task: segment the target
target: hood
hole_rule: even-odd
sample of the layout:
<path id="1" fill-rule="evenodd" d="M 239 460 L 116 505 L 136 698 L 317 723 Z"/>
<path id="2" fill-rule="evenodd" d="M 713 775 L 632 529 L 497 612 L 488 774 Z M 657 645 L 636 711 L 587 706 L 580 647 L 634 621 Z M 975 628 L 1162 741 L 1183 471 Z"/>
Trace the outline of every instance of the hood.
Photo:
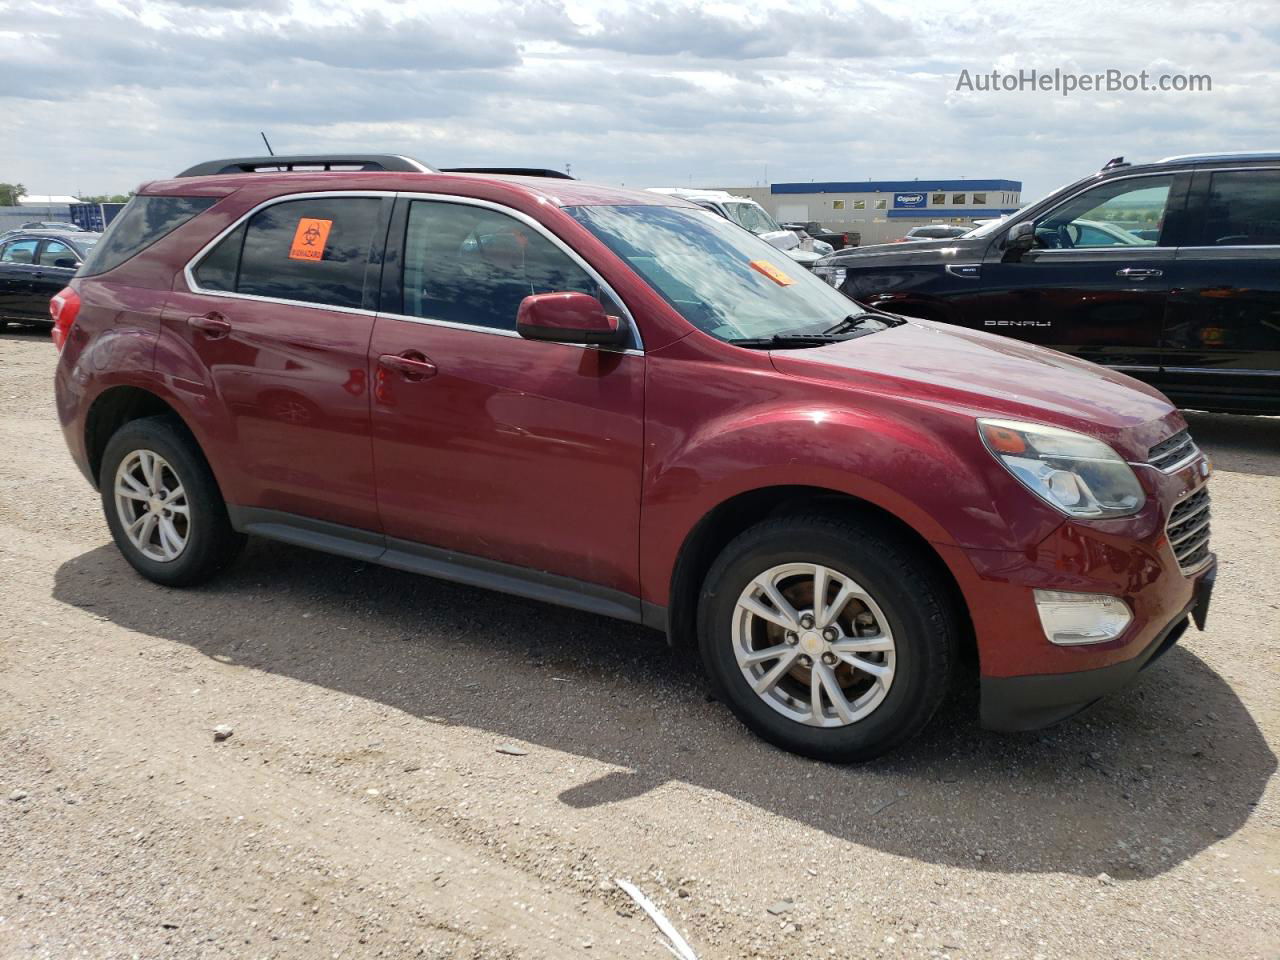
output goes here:
<path id="1" fill-rule="evenodd" d="M 819 348 L 772 352 L 773 365 L 783 374 L 810 377 L 938 405 L 978 416 L 1002 416 L 1060 426 L 1103 439 L 1129 459 L 1145 459 L 1147 449 L 1173 432 L 1172 421 L 1182 422 L 1172 404 L 1159 391 L 1123 374 L 1035 345 L 942 323 L 910 319 L 906 323 L 884 331 Z"/>
<path id="2" fill-rule="evenodd" d="M 991 237 L 918 240 L 896 243 L 886 243 L 842 249 L 830 255 L 824 265 L 843 266 L 859 266 L 873 261 L 878 265 L 882 263 L 936 263 L 940 264 L 970 261 L 981 258 L 991 240 Z"/>

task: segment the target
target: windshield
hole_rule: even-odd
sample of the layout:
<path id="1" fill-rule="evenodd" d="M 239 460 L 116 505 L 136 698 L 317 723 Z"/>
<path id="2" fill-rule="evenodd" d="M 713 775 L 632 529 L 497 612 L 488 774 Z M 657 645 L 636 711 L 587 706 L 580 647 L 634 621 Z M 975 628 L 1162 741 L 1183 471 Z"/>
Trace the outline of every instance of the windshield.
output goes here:
<path id="1" fill-rule="evenodd" d="M 723 204 L 728 211 L 731 219 L 744 228 L 756 234 L 760 234 L 778 231 L 782 229 L 763 208 L 752 202 L 727 202 Z"/>
<path id="2" fill-rule="evenodd" d="M 695 327 L 722 340 L 767 337 L 782 333 L 821 333 L 863 309 L 764 241 L 719 218 L 708 216 L 699 209 L 648 205 L 566 207 L 566 211 L 624 260 Z"/>

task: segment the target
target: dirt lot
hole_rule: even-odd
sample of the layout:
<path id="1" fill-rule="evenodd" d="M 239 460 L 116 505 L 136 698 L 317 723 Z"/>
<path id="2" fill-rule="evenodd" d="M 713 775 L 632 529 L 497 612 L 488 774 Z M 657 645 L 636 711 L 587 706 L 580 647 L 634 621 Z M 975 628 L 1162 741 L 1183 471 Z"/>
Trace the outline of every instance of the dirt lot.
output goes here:
<path id="1" fill-rule="evenodd" d="M 756 741 L 713 701 L 689 658 L 670 653 L 656 632 L 260 541 L 215 585 L 177 593 L 137 578 L 110 544 L 97 499 L 67 457 L 50 395 L 54 352 L 44 334 L 8 331 L 0 341 L 0 957 L 667 957 L 656 928 L 612 882 L 630 878 L 660 905 L 701 957 L 1280 957 L 1280 792 L 1274 779 L 1280 723 L 1280 420 L 1191 415 L 1193 432 L 1215 458 L 1215 544 L 1222 566 L 1208 632 L 1193 633 L 1133 688 L 1052 731 L 1013 737 L 977 729 L 971 702 L 956 705 L 902 754 L 865 767 L 835 768 L 784 754 Z M 231 739 L 215 744 L 211 727 L 232 725 Z"/>

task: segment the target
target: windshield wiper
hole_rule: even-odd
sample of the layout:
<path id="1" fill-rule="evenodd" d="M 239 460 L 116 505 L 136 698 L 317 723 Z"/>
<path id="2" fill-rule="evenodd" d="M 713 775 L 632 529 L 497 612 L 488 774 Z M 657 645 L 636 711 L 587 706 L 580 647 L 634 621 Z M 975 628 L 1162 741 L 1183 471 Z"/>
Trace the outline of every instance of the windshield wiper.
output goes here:
<path id="1" fill-rule="evenodd" d="M 886 326 L 896 325 L 896 318 L 882 314 L 868 311 L 862 313 L 849 315 L 836 324 L 822 332 L 823 335 L 837 335 L 850 332 L 863 324 L 866 320 L 874 320 Z"/>
<path id="2" fill-rule="evenodd" d="M 838 342 L 850 339 L 848 335 L 833 334 L 825 333 L 780 333 L 765 337 L 757 337 L 730 339 L 728 342 L 738 346 L 749 348 L 795 348 L 809 346 L 818 346 Z"/>

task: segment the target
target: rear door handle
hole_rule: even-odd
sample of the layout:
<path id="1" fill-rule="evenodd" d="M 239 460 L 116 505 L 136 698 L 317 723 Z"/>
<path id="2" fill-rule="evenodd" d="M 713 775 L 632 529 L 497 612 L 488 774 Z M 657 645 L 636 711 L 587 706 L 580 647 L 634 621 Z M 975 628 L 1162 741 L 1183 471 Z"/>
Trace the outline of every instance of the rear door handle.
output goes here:
<path id="1" fill-rule="evenodd" d="M 210 339 L 220 339 L 229 335 L 232 329 L 230 322 L 220 314 L 212 312 L 205 315 L 189 317 L 187 321 L 189 326 L 203 333 Z"/>
<path id="2" fill-rule="evenodd" d="M 425 355 L 418 351 L 408 350 L 398 355 L 384 354 L 378 357 L 378 364 L 383 369 L 400 373 L 406 380 L 418 382 L 428 379 L 438 374 L 437 368 Z"/>
<path id="3" fill-rule="evenodd" d="M 1135 268 L 1122 268 L 1115 273 L 1117 277 L 1132 279 L 1157 278 L 1163 276 L 1163 271 L 1159 269 Z"/>

